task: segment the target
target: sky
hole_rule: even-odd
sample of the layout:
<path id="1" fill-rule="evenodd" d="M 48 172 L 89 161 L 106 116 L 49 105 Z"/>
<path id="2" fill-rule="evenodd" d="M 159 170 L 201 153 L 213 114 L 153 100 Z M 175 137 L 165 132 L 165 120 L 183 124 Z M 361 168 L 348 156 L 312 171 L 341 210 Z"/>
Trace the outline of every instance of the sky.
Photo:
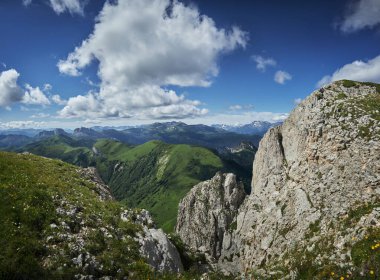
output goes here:
<path id="1" fill-rule="evenodd" d="M 0 128 L 70 128 L 100 125 L 123 126 L 175 120 L 187 123 L 223 124 L 243 124 L 258 120 L 274 122 L 285 119 L 294 107 L 316 89 L 333 81 L 343 79 L 362 81 L 380 82 L 380 0 L 269 0 L 263 1 L 245 0 L 54 0 L 0 0 Z"/>

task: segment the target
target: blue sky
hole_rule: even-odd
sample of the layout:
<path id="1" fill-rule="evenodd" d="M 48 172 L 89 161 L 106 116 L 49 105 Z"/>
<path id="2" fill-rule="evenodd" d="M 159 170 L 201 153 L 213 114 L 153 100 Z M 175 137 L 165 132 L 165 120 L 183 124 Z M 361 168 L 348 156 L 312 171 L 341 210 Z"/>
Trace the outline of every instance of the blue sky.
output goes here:
<path id="1" fill-rule="evenodd" d="M 70 127 L 100 125 L 126 125 L 171 120 L 181 120 L 188 123 L 246 123 L 256 120 L 274 121 L 285 118 L 298 102 L 322 84 L 345 78 L 365 81 L 380 82 L 380 0 L 285 1 L 276 0 L 260 1 L 232 1 L 210 0 L 205 1 L 135 0 L 103 1 L 59 0 L 1 0 L 0 6 L 0 127 Z"/>

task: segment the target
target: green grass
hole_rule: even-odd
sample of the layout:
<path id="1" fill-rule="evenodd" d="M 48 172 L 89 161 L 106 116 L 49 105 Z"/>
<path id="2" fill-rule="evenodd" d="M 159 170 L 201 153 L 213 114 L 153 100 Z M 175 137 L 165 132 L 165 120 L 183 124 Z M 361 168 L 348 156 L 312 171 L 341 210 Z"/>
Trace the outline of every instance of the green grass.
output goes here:
<path id="1" fill-rule="evenodd" d="M 374 87 L 376 88 L 376 92 L 379 93 L 380 93 L 380 84 L 376 83 L 368 82 L 358 82 L 350 80 L 342 80 L 342 85 L 347 88 L 356 87 L 361 86 L 359 85 L 364 85 Z"/>
<path id="2" fill-rule="evenodd" d="M 55 136 L 45 139 L 29 144 L 22 150 L 26 150 L 34 154 L 52 158 L 60 159 L 70 163 L 85 167 L 91 164 L 90 163 L 89 159 L 91 156 L 91 147 L 93 143 L 92 141 L 78 141 L 66 136 Z"/>
<path id="3" fill-rule="evenodd" d="M 359 133 L 358 132 L 359 137 L 369 140 L 375 136 L 380 137 L 379 133 L 375 134 L 371 131 L 375 128 L 376 121 L 380 121 L 380 85 L 372 83 L 366 83 L 356 82 L 344 80 L 342 82 L 344 86 L 349 87 L 353 86 L 358 87 L 361 85 L 366 85 L 376 87 L 376 92 L 369 94 L 365 95 L 361 95 L 349 97 L 342 93 L 338 93 L 336 99 L 339 100 L 345 99 L 344 101 L 333 105 L 333 109 L 331 113 L 327 114 L 327 117 L 333 117 L 337 119 L 341 117 L 346 117 L 351 116 L 352 122 L 354 124 L 358 127 Z M 369 120 L 366 124 L 359 124 L 357 120 L 364 115 L 370 116 L 373 120 Z M 340 125 L 342 129 L 346 130 L 350 129 L 350 125 L 342 123 Z"/>
<path id="4" fill-rule="evenodd" d="M 118 161 L 122 162 L 122 167 L 112 175 L 108 182 L 116 198 L 125 202 L 128 206 L 148 209 L 152 214 L 158 225 L 168 232 L 172 231 L 176 222 L 178 203 L 194 185 L 203 180 L 211 178 L 216 172 L 224 166 L 219 157 L 207 149 L 188 145 L 172 145 L 157 141 L 152 141 L 125 151 L 119 154 Z M 121 150 L 120 143 L 114 142 L 119 147 L 118 150 Z M 108 159 L 108 153 L 104 156 Z"/>
<path id="5" fill-rule="evenodd" d="M 370 279 L 377 279 L 380 275 L 380 228 L 371 229 L 365 237 L 361 240 L 354 244 L 352 251 L 352 258 L 353 262 L 356 266 L 364 268 L 364 274 Z"/>
<path id="6" fill-rule="evenodd" d="M 348 88 L 353 87 L 357 84 L 356 83 L 355 81 L 347 80 L 342 80 L 342 84 L 343 86 Z"/>
<path id="7" fill-rule="evenodd" d="M 133 224 L 122 221 L 119 216 L 123 208 L 119 203 L 100 201 L 93 190 L 95 186 L 92 182 L 80 176 L 75 167 L 57 160 L 46 159 L 35 156 L 0 152 L 0 249 L 0 274 L 3 279 L 69 279 L 79 272 L 79 268 L 75 267 L 71 260 L 78 252 L 74 253 L 68 246 L 67 242 L 63 242 L 58 238 L 60 233 L 70 233 L 75 234 L 79 229 L 79 222 L 83 222 L 83 226 L 87 226 L 92 234 L 83 236 L 86 245 L 84 250 L 89 251 L 94 255 L 99 263 L 103 264 L 103 269 L 92 272 L 98 277 L 105 275 L 111 275 L 115 277 L 122 277 L 134 270 L 149 270 L 139 255 L 137 244 L 132 238 L 134 233 L 140 229 Z M 65 201 L 64 207 L 80 207 L 80 213 L 72 217 L 57 213 L 56 209 L 61 201 Z M 108 229 L 113 234 L 113 239 L 105 239 L 100 227 Z M 69 226 L 69 230 L 64 230 L 60 227 L 51 229 L 50 224 L 60 225 L 63 221 Z M 46 241 L 48 236 L 52 237 L 50 241 Z"/>

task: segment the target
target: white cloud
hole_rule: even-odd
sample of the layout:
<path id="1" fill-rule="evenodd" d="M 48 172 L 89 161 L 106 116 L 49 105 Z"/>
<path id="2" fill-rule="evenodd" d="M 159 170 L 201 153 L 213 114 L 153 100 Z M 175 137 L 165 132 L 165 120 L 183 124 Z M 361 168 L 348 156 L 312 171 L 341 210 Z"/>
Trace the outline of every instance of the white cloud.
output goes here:
<path id="1" fill-rule="evenodd" d="M 326 75 L 318 82 L 317 86 L 321 87 L 331 82 L 344 79 L 359 81 L 366 82 L 373 82 L 380 83 L 380 55 L 368 61 L 357 60 L 338 69 L 331 75 Z"/>
<path id="2" fill-rule="evenodd" d="M 244 108 L 240 105 L 231 105 L 230 107 L 229 105 L 229 110 L 234 110 L 232 111 L 241 110 Z"/>
<path id="3" fill-rule="evenodd" d="M 19 102 L 28 105 L 37 105 L 46 106 L 52 104 L 49 98 L 44 92 L 50 91 L 53 87 L 49 84 L 45 84 L 42 91 L 38 86 L 33 88 L 30 84 L 26 84 L 24 89 L 19 86 L 17 82 L 20 75 L 15 69 L 12 69 L 0 72 L 0 107 L 3 107 L 9 110 L 11 109 L 10 105 Z M 67 101 L 61 99 L 59 95 L 54 95 L 50 97 L 53 102 L 59 105 L 65 105 Z M 28 111 L 29 109 L 24 106 L 20 106 L 21 111 Z"/>
<path id="4" fill-rule="evenodd" d="M 183 95 L 179 96 L 172 90 L 165 90 L 157 86 L 143 86 L 136 88 L 134 92 L 130 91 L 126 93 L 122 98 L 116 93 L 114 97 L 107 96 L 108 100 L 101 99 L 103 98 L 100 94 L 91 92 L 84 96 L 80 95 L 69 99 L 66 106 L 59 113 L 61 117 L 73 118 L 85 116 L 89 118 L 117 118 L 115 117 L 128 118 L 134 116 L 138 118 L 156 118 L 187 117 L 193 115 L 204 115 L 208 110 L 196 108 L 201 103 L 197 101 L 186 100 Z"/>
<path id="5" fill-rule="evenodd" d="M 294 104 L 297 105 L 301 103 L 302 101 L 302 99 L 301 98 L 298 98 L 294 99 Z"/>
<path id="6" fill-rule="evenodd" d="M 60 14 L 66 12 L 66 11 L 72 14 L 76 14 L 83 15 L 84 13 L 84 7 L 87 3 L 89 1 L 85 0 L 50 0 L 50 5 L 54 11 L 58 14 Z"/>
<path id="7" fill-rule="evenodd" d="M 0 122 L 0 129 L 13 129 L 34 128 L 38 128 L 42 127 L 47 124 L 44 122 L 26 121 L 12 121 L 8 122 Z"/>
<path id="8" fill-rule="evenodd" d="M 34 88 L 28 84 L 25 85 L 26 90 L 23 98 L 21 102 L 25 104 L 34 105 L 44 105 L 42 106 L 50 105 L 50 101 L 49 100 L 39 87 L 36 87 Z"/>
<path id="9" fill-rule="evenodd" d="M 24 6 L 29 6 L 31 4 L 32 0 L 24 0 L 22 1 Z"/>
<path id="10" fill-rule="evenodd" d="M 282 84 L 286 84 L 284 83 L 288 80 L 291 80 L 292 78 L 292 77 L 288 72 L 282 71 L 277 71 L 274 76 L 274 81 L 277 83 Z"/>
<path id="11" fill-rule="evenodd" d="M 182 2 L 166 0 L 120 0 L 114 4 L 106 2 L 98 17 L 92 34 L 64 60 L 60 60 L 58 64 L 60 72 L 74 76 L 81 76 L 81 71 L 96 59 L 99 63 L 98 75 L 101 81 L 99 92 L 71 98 L 65 108 L 59 113 L 63 116 L 79 115 L 75 108 L 79 107 L 86 118 L 97 116 L 102 117 L 130 117 L 141 111 L 151 116 L 170 117 L 178 112 L 180 116 L 204 114 L 206 110 L 198 108 L 199 102 L 188 100 L 171 90 L 167 90 L 162 87 L 169 85 L 184 86 L 209 86 L 212 82 L 212 78 L 217 76 L 219 71 L 217 61 L 219 56 L 240 47 L 245 47 L 247 40 L 247 34 L 235 26 L 230 30 L 218 29 L 211 18 L 200 14 L 196 7 L 185 6 Z"/>
<path id="12" fill-rule="evenodd" d="M 51 98 L 51 99 L 55 104 L 60 105 L 65 105 L 67 104 L 67 100 L 62 99 L 57 93 L 55 96 L 54 94 Z"/>
<path id="13" fill-rule="evenodd" d="M 33 115 L 29 116 L 32 118 L 46 118 L 50 116 L 50 114 L 42 113 L 38 113 Z"/>
<path id="14" fill-rule="evenodd" d="M 20 74 L 14 69 L 10 69 L 2 72 L 0 72 L 0 107 L 6 107 L 12 104 L 12 103 L 21 101 L 23 97 L 23 93 L 22 89 L 18 86 L 17 81 Z"/>
<path id="15" fill-rule="evenodd" d="M 49 0 L 49 3 L 48 3 L 55 13 L 60 14 L 65 13 L 63 12 L 68 12 L 71 14 L 75 14 L 84 15 L 84 8 L 87 4 L 89 0 Z M 29 6 L 32 2 L 34 0 L 23 0 L 23 5 L 25 6 Z"/>
<path id="16" fill-rule="evenodd" d="M 101 124 L 102 122 L 102 120 L 98 119 L 87 119 L 83 122 L 86 124 L 94 125 L 95 124 Z"/>
<path id="17" fill-rule="evenodd" d="M 229 106 L 229 110 L 233 111 L 246 110 L 250 110 L 254 108 L 255 107 L 251 104 L 243 104 L 245 105 L 235 104 L 237 105 L 233 105 Z"/>
<path id="18" fill-rule="evenodd" d="M 51 91 L 53 87 L 52 86 L 51 84 L 46 83 L 45 85 L 44 83 L 43 90 L 46 91 Z"/>
<path id="19" fill-rule="evenodd" d="M 259 70 L 264 72 L 268 66 L 276 66 L 277 62 L 272 58 L 265 58 L 259 55 L 255 55 L 250 58 L 255 62 L 256 62 L 256 68 Z"/>
<path id="20" fill-rule="evenodd" d="M 341 31 L 348 33 L 368 28 L 372 28 L 380 24 L 380 0 L 359 0 L 349 7 L 349 11 L 340 25 Z"/>

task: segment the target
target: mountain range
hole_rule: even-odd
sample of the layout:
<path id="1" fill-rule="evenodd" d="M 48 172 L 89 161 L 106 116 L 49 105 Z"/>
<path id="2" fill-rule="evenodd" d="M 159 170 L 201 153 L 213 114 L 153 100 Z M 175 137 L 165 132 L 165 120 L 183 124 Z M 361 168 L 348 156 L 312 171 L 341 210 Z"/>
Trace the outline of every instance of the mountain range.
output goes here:
<path id="1" fill-rule="evenodd" d="M 186 144 L 202 146 L 215 149 L 226 146 L 231 147 L 239 145 L 242 141 L 248 141 L 257 146 L 262 136 L 262 131 L 270 127 L 264 126 L 260 128 L 261 133 L 241 133 L 232 131 L 228 131 L 217 127 L 202 125 L 190 125 L 180 122 L 168 122 L 124 128 L 126 127 L 113 128 L 103 127 L 87 128 L 85 127 L 77 128 L 72 131 L 66 131 L 62 129 L 46 130 L 4 130 L 0 131 L 0 148 L 17 148 L 29 143 L 33 142 L 37 139 L 43 138 L 55 135 L 67 135 L 76 138 L 100 139 L 104 138 L 116 140 L 129 144 L 135 145 L 154 140 L 158 140 L 172 144 Z M 12 138 L 8 137 L 4 137 L 12 134 Z"/>
<path id="2" fill-rule="evenodd" d="M 283 124 L 270 128 L 263 136 L 258 147 L 244 138 L 236 145 L 232 145 L 239 134 L 221 131 L 232 137 L 224 141 L 220 140 L 214 148 L 152 140 L 141 144 L 130 144 L 113 139 L 98 138 L 103 131 L 79 128 L 71 134 L 60 130 L 39 133 L 28 143 L 12 152 L 0 152 L 0 235 L 0 276 L 5 279 L 237 279 L 379 279 L 380 273 L 380 85 L 343 80 L 335 82 L 315 91 L 295 108 Z M 194 139 L 187 126 L 180 123 L 153 124 L 143 131 L 148 137 L 167 128 L 168 139 L 185 131 L 190 134 L 186 139 Z M 220 129 L 199 126 L 202 141 L 212 139 Z M 211 137 L 204 137 L 211 130 Z"/>
<path id="3" fill-rule="evenodd" d="M 216 124 L 211 126 L 218 128 L 219 128 L 224 130 L 241 134 L 255 135 L 259 135 L 262 136 L 271 128 L 282 124 L 282 122 L 275 122 L 273 123 L 265 121 L 254 121 L 248 124 L 238 124 L 234 125 Z"/>

